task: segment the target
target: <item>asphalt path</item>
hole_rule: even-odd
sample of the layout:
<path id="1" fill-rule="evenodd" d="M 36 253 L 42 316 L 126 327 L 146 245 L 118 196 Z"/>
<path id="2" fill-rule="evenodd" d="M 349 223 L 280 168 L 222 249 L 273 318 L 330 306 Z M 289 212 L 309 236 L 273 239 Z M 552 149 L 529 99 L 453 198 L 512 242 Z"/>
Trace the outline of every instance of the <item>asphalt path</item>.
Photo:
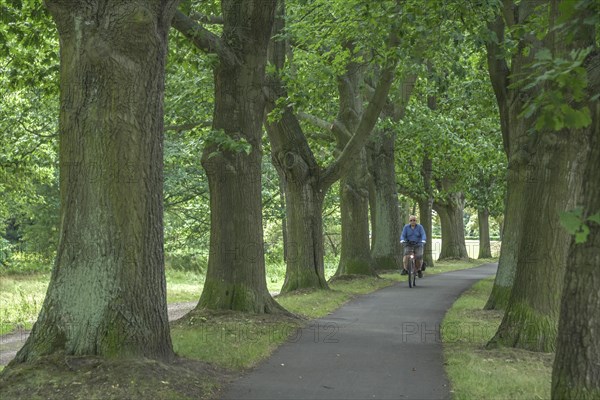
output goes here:
<path id="1" fill-rule="evenodd" d="M 443 351 L 440 335 L 440 325 L 445 314 L 462 292 L 481 279 L 494 274 L 498 264 L 487 264 L 480 267 L 425 277 L 417 280 L 417 288 L 409 289 L 406 281 L 357 298 L 326 317 L 313 321 L 294 335 L 267 360 L 247 374 L 231 384 L 223 393 L 222 399 L 447 399 L 451 397 L 450 388 L 444 369 Z M 453 330 L 453 339 L 461 332 L 461 328 Z"/>

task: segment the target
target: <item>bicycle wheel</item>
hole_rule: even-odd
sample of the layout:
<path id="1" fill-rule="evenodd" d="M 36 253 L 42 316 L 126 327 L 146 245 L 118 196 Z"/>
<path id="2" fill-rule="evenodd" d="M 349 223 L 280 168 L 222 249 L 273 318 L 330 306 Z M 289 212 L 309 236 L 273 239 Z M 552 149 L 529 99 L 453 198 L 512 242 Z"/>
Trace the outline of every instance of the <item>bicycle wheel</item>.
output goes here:
<path id="1" fill-rule="evenodd" d="M 408 280 L 409 288 L 412 288 L 414 280 L 413 281 L 414 275 L 414 259 L 412 258 L 409 259 L 408 272 Z"/>

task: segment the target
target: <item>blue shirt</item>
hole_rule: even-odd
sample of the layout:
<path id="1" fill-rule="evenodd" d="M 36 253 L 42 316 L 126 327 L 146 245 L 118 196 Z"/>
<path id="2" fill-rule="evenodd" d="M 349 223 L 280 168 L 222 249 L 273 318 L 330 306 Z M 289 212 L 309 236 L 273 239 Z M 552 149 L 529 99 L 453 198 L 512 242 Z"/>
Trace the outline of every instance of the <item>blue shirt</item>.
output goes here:
<path id="1" fill-rule="evenodd" d="M 406 224 L 403 228 L 400 241 L 404 241 L 417 242 L 417 246 L 422 246 L 426 241 L 426 234 L 424 228 L 419 224 L 415 224 L 415 228 L 413 229 L 410 224 Z"/>

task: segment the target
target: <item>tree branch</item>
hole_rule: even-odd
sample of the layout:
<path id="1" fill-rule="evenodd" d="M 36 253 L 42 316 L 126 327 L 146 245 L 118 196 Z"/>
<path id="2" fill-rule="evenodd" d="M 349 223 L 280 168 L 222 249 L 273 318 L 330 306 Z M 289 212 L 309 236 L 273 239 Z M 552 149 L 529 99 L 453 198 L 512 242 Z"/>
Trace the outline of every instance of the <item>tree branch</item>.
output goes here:
<path id="1" fill-rule="evenodd" d="M 225 62 L 230 65 L 237 65 L 239 62 L 234 54 L 220 37 L 211 32 L 180 11 L 177 11 L 174 16 L 172 22 L 172 26 L 187 38 L 199 49 L 211 54 L 217 54 L 221 61 Z"/>
<path id="2" fill-rule="evenodd" d="M 333 128 L 333 124 L 325 120 L 313 115 L 303 112 L 298 112 L 297 115 L 299 119 L 306 121 L 324 130 L 331 131 Z"/>
<path id="3" fill-rule="evenodd" d="M 341 154 L 333 164 L 324 171 L 322 180 L 324 187 L 327 187 L 342 177 L 343 172 L 349 169 L 349 167 L 355 160 L 356 155 L 364 146 L 379 117 L 382 109 L 387 99 L 388 93 L 394 79 L 396 63 L 385 68 L 376 88 L 372 99 L 367 108 L 363 114 L 355 133 L 345 146 Z"/>
<path id="4" fill-rule="evenodd" d="M 337 119 L 332 123 L 318 117 L 302 112 L 298 112 L 297 115 L 299 119 L 306 121 L 324 130 L 333 132 L 336 137 L 338 141 L 346 142 L 350 140 L 352 136 L 351 132 Z"/>
<path id="5" fill-rule="evenodd" d="M 499 107 L 502 130 L 503 141 L 505 152 L 509 153 L 508 115 L 508 95 L 509 77 L 511 72 L 502 53 L 501 44 L 504 40 L 504 31 L 505 27 L 502 15 L 498 14 L 495 20 L 488 23 L 488 28 L 495 33 L 496 38 L 492 38 L 486 42 L 488 67 L 491 82 Z"/>

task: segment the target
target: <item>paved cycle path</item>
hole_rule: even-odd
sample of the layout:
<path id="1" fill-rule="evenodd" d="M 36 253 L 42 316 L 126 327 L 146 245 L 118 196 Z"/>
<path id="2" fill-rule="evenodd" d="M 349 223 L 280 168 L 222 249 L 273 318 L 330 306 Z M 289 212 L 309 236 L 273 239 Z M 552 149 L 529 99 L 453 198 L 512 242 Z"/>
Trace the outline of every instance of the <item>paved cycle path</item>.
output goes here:
<path id="1" fill-rule="evenodd" d="M 358 297 L 328 316 L 311 322 L 255 369 L 231 384 L 223 393 L 222 399 L 446 399 L 450 398 L 449 384 L 444 371 L 442 347 L 439 328 L 446 311 L 461 293 L 479 280 L 495 273 L 498 264 L 487 264 L 476 268 L 428 276 L 417 281 L 417 288 L 409 289 L 406 281 L 370 294 Z M 453 330 L 453 338 L 459 332 Z"/>

